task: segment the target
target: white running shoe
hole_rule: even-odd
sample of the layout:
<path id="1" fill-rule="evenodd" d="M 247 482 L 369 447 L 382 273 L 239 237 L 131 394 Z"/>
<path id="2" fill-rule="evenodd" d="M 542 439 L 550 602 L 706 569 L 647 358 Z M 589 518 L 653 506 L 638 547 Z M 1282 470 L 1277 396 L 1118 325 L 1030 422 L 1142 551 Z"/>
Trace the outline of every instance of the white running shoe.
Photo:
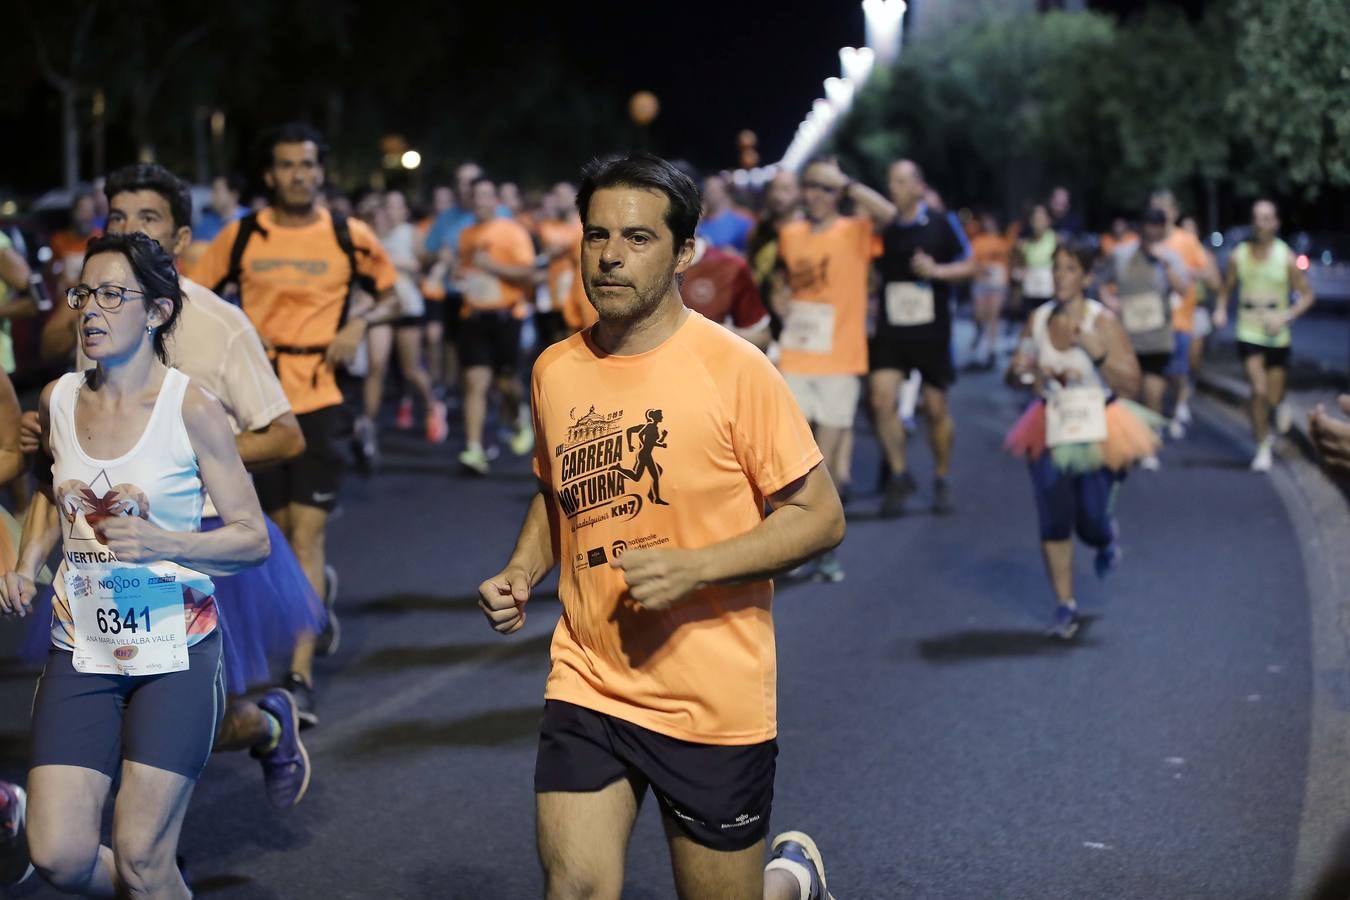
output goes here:
<path id="1" fill-rule="evenodd" d="M 1174 420 L 1184 426 L 1188 426 L 1192 424 L 1193 420 L 1193 416 L 1188 403 L 1182 403 L 1177 406 L 1175 411 Z"/>
<path id="2" fill-rule="evenodd" d="M 1143 470 L 1153 472 L 1158 471 L 1161 466 L 1159 459 L 1156 455 L 1151 455 L 1140 460 L 1140 466 Z"/>
<path id="3" fill-rule="evenodd" d="M 1182 440 L 1186 434 L 1186 425 L 1181 421 L 1179 413 L 1176 419 L 1175 417 L 1168 425 L 1167 430 L 1168 437 L 1172 440 Z"/>
<path id="4" fill-rule="evenodd" d="M 1273 459 L 1272 443 L 1269 439 L 1265 439 L 1258 447 L 1256 454 L 1251 462 L 1250 467 L 1253 472 L 1269 472 L 1272 467 Z"/>

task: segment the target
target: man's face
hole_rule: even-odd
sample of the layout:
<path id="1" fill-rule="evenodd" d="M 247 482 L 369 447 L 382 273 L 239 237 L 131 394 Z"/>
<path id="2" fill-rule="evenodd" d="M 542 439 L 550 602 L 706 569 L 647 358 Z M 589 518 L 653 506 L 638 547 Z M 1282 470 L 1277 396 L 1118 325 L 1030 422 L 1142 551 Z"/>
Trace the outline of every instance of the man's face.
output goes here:
<path id="1" fill-rule="evenodd" d="M 151 190 L 120 191 L 111 198 L 107 227 L 108 233 L 118 235 L 139 232 L 149 237 L 167 251 L 177 256 L 185 251 L 191 239 L 190 227 L 176 225 L 168 201 L 159 192 Z"/>
<path id="2" fill-rule="evenodd" d="M 1038 235 L 1042 234 L 1050 228 L 1051 224 L 1051 220 L 1047 210 L 1044 206 L 1038 205 L 1032 209 L 1030 217 L 1029 223 L 1034 234 Z"/>
<path id="3" fill-rule="evenodd" d="M 265 180 L 279 206 L 296 209 L 310 208 L 314 205 L 324 181 L 324 170 L 319 161 L 319 149 L 313 141 L 291 143 L 280 143 L 275 145 L 272 152 L 272 162 L 265 174 Z"/>
<path id="4" fill-rule="evenodd" d="M 500 185 L 498 192 L 500 203 L 505 206 L 514 214 L 519 213 L 523 206 L 520 190 L 518 185 L 512 182 L 505 182 Z"/>
<path id="5" fill-rule="evenodd" d="M 627 187 L 599 189 L 592 195 L 586 217 L 582 246 L 582 270 L 586 294 L 602 320 L 623 321 L 645 318 L 654 311 L 671 290 L 676 274 L 687 269 L 693 256 L 694 240 L 687 240 L 681 248 L 675 248 L 673 236 L 665 220 L 670 200 L 661 192 Z"/>
<path id="6" fill-rule="evenodd" d="M 784 217 L 796 211 L 800 198 L 800 194 L 797 179 L 794 173 L 787 171 L 780 171 L 773 178 L 769 184 L 765 196 L 765 204 L 770 214 L 776 217 Z"/>
<path id="7" fill-rule="evenodd" d="M 840 198 L 838 188 L 823 180 L 829 169 L 825 164 L 814 164 L 805 171 L 802 180 L 802 193 L 808 218 L 817 222 L 830 218 L 838 213 Z"/>
<path id="8" fill-rule="evenodd" d="M 92 195 L 82 195 L 77 199 L 72 207 L 71 215 L 73 225 L 76 231 L 82 234 L 87 234 L 92 231 L 94 220 L 97 214 L 95 199 Z"/>
<path id="9" fill-rule="evenodd" d="M 433 203 L 436 214 L 442 213 L 447 211 L 455 205 L 455 195 L 453 189 L 447 186 L 437 186 L 433 192 Z"/>
<path id="10" fill-rule="evenodd" d="M 717 176 L 712 176 L 705 179 L 703 190 L 704 207 L 706 212 L 718 211 L 725 208 L 729 203 L 729 197 L 726 185 L 723 179 Z"/>
<path id="11" fill-rule="evenodd" d="M 483 174 L 480 167 L 472 163 L 467 163 L 460 166 L 456 171 L 456 190 L 460 204 L 465 208 L 472 208 L 472 202 L 473 182 Z"/>
<path id="12" fill-rule="evenodd" d="M 1277 233 L 1279 228 L 1279 220 L 1275 205 L 1267 201 L 1257 202 L 1253 207 L 1252 216 L 1253 229 L 1257 238 L 1264 241 L 1274 237 Z"/>
<path id="13" fill-rule="evenodd" d="M 223 216 L 233 213 L 239 204 L 239 195 L 230 189 L 228 178 L 218 177 L 212 181 L 212 188 L 209 200 L 210 206 L 219 214 Z"/>
<path id="14" fill-rule="evenodd" d="M 556 204 L 559 217 L 570 217 L 575 213 L 577 192 L 575 187 L 567 182 L 561 182 L 555 186 L 552 193 Z"/>
<path id="15" fill-rule="evenodd" d="M 498 197 L 496 186 L 488 181 L 480 181 L 472 187 L 470 194 L 471 208 L 477 220 L 483 222 L 495 218 L 498 205 Z"/>
<path id="16" fill-rule="evenodd" d="M 1169 223 L 1176 223 L 1178 216 L 1178 211 L 1175 198 L 1168 194 L 1155 195 L 1150 200 L 1150 207 L 1163 212 Z"/>
<path id="17" fill-rule="evenodd" d="M 391 191 L 384 196 L 384 211 L 392 225 L 398 225 L 407 222 L 409 218 L 409 212 L 406 200 L 403 194 L 397 191 Z"/>
<path id="18" fill-rule="evenodd" d="M 924 198 L 926 187 L 916 166 L 908 161 L 900 161 L 891 166 L 888 173 L 888 189 L 892 202 L 903 209 L 908 209 Z"/>
<path id="19" fill-rule="evenodd" d="M 1149 222 L 1143 226 L 1143 237 L 1146 244 L 1150 245 L 1158 243 L 1164 240 L 1166 236 L 1166 228 L 1165 224 Z"/>
<path id="20" fill-rule="evenodd" d="M 1069 212 L 1071 201 L 1070 193 L 1067 188 L 1058 187 L 1053 190 L 1050 200 L 1050 211 L 1054 216 L 1061 217 Z"/>

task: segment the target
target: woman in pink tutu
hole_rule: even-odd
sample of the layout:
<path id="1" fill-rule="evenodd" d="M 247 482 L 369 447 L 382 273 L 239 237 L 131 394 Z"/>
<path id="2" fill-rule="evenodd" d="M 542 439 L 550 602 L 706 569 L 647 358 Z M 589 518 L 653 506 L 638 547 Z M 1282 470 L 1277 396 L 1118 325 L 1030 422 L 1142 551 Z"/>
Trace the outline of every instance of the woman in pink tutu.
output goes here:
<path id="1" fill-rule="evenodd" d="M 1114 510 L 1116 492 L 1130 466 L 1157 451 L 1159 418 L 1129 399 L 1139 391 L 1140 369 L 1127 334 L 1114 315 L 1100 303 L 1085 296 L 1094 258 L 1093 250 L 1060 245 L 1053 256 L 1054 299 L 1038 307 L 1029 318 L 1007 376 L 1011 386 L 1032 390 L 1037 397 L 1007 436 L 1005 449 L 1028 460 L 1038 510 L 1043 556 L 1057 605 L 1049 635 L 1068 641 L 1077 631 L 1078 619 L 1073 587 L 1073 533 L 1096 550 L 1095 571 L 1103 578 L 1121 559 Z"/>

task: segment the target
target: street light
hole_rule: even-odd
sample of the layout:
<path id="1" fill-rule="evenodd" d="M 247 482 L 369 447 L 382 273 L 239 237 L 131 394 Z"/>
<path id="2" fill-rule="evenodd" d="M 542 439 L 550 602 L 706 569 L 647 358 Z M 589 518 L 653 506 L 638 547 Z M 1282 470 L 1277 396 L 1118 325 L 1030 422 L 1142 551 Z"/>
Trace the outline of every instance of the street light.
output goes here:
<path id="1" fill-rule="evenodd" d="M 854 94 L 854 88 L 853 83 L 837 77 L 826 78 L 824 84 L 827 99 L 839 114 L 846 113 L 851 106 Z"/>
<path id="2" fill-rule="evenodd" d="M 418 151 L 409 149 L 401 155 L 400 161 L 403 168 L 410 171 L 415 170 L 420 166 L 422 159 Z"/>
<path id="3" fill-rule="evenodd" d="M 898 57 L 902 23 L 907 6 L 904 0 L 861 0 L 866 21 L 867 43 L 876 53 L 877 61 L 883 65 L 889 65 Z"/>
<path id="4" fill-rule="evenodd" d="M 869 47 L 856 48 L 852 47 L 845 47 L 840 50 L 841 71 L 844 78 L 858 87 L 866 82 L 871 73 L 875 60 L 875 52 Z"/>

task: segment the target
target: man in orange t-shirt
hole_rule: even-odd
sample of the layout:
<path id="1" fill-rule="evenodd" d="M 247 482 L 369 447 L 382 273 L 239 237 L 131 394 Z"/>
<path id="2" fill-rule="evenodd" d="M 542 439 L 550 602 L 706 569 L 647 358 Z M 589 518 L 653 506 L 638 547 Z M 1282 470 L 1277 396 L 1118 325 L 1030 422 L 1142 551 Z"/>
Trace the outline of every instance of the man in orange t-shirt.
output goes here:
<path id="1" fill-rule="evenodd" d="M 861 377 L 868 372 L 867 335 L 868 282 L 873 258 L 881 253 L 876 231 L 896 218 L 896 207 L 885 197 L 846 176 L 833 160 L 818 160 L 806 165 L 801 182 L 806 218 L 786 223 L 778 233 L 779 274 L 770 299 L 784 322 L 779 367 L 815 433 L 830 472 L 843 492 L 847 489 L 851 432 L 861 392 Z M 828 581 L 841 581 L 844 572 L 832 554 L 819 561 L 819 574 Z M 845 196 L 861 209 L 859 215 L 841 216 L 840 205 Z"/>
<path id="2" fill-rule="evenodd" d="M 665 820 L 679 894 L 691 897 L 828 898 L 818 851 L 807 836 L 793 832 L 777 837 L 767 869 L 763 866 L 776 756 L 776 679 L 770 577 L 840 542 L 844 515 L 810 431 L 783 379 L 757 349 L 684 307 L 676 277 L 691 263 L 700 205 L 696 184 L 665 160 L 642 154 L 591 162 L 585 171 L 578 203 L 584 223 L 582 269 L 586 292 L 601 317 L 597 325 L 543 351 L 532 375 L 539 487 L 508 565 L 480 586 L 480 605 L 497 632 L 521 629 L 531 590 L 558 564 L 563 615 L 554 630 L 535 780 L 539 849 L 551 896 L 566 896 L 567 886 L 588 885 L 592 896 L 617 897 L 622 888 L 625 849 L 642 794 L 652 786 Z"/>
<path id="3" fill-rule="evenodd" d="M 467 447 L 459 455 L 460 465 L 481 476 L 489 471 L 489 461 L 483 442 L 489 392 L 495 382 L 501 397 L 499 421 L 515 426 L 510 448 L 518 455 L 530 453 L 534 441 L 519 378 L 521 322 L 527 312 L 527 288 L 533 287 L 535 251 L 529 232 L 515 220 L 498 215 L 499 199 L 494 181 L 482 175 L 472 183 L 471 194 L 475 222 L 459 233 L 460 286 L 465 300 L 458 337 L 458 353 L 463 372 L 463 406 Z"/>
<path id="4" fill-rule="evenodd" d="M 256 214 L 257 230 L 247 237 L 235 272 L 231 264 L 236 240 L 249 217 L 228 223 L 186 273 L 192 280 L 223 293 L 223 282 L 236 278 L 241 307 L 269 350 L 284 391 L 304 433 L 306 448 L 300 456 L 255 474 L 255 484 L 261 505 L 286 536 L 313 588 L 331 607 L 335 597 L 336 575 L 326 563 L 326 524 L 339 496 L 342 455 L 337 445 L 343 424 L 341 395 L 334 368 L 352 360 L 370 325 L 394 320 L 400 313 L 399 300 L 392 290 L 398 274 L 373 232 L 362 221 L 346 220 L 353 251 L 350 258 L 339 242 L 333 215 L 319 204 L 326 149 L 321 135 L 309 126 L 293 122 L 274 131 L 264 178 L 273 195 L 272 204 Z M 316 724 L 312 682 L 293 670 L 284 685 L 295 694 L 304 724 Z M 379 299 L 373 308 L 359 309 L 350 302 L 352 283 L 360 278 Z M 312 640 L 295 650 L 297 660 L 312 651 Z M 335 631 L 328 646 L 336 646 Z"/>
<path id="5" fill-rule="evenodd" d="M 1175 394 L 1174 416 L 1168 427 L 1169 436 L 1176 440 L 1182 437 L 1193 418 L 1188 403 L 1191 392 L 1191 348 L 1195 327 L 1195 314 L 1202 285 L 1216 293 L 1222 287 L 1217 268 L 1196 236 L 1179 227 L 1180 214 L 1173 191 L 1162 189 L 1153 192 L 1150 198 L 1150 207 L 1164 211 L 1167 218 L 1166 235 L 1162 244 L 1181 258 L 1189 275 L 1191 285 L 1171 312 L 1175 343 L 1174 352 L 1166 372 Z"/>

